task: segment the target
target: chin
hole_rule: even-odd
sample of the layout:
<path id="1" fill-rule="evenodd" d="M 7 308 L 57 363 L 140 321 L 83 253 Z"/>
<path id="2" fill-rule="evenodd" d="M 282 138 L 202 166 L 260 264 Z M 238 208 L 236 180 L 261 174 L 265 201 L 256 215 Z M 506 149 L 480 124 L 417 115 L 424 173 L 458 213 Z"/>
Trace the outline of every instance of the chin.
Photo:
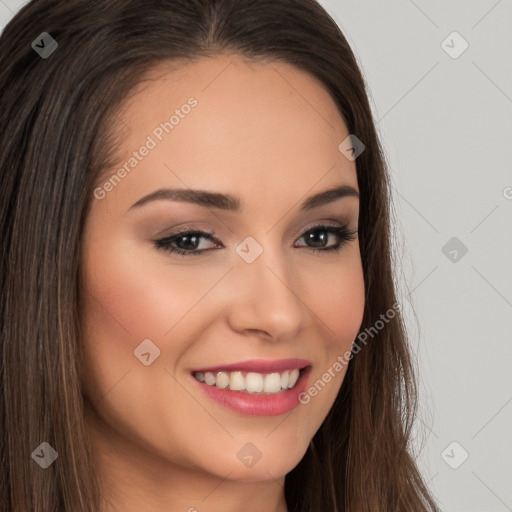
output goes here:
<path id="1" fill-rule="evenodd" d="M 293 450 L 288 449 L 285 445 L 275 449 L 267 448 L 268 455 L 254 448 L 248 442 L 246 447 L 239 450 L 235 457 L 224 458 L 220 455 L 218 461 L 220 463 L 215 466 L 215 473 L 220 477 L 225 478 L 229 474 L 228 479 L 238 481 L 267 481 L 273 479 L 278 479 L 284 477 L 298 465 L 307 450 L 308 444 L 302 447 L 295 445 Z"/>

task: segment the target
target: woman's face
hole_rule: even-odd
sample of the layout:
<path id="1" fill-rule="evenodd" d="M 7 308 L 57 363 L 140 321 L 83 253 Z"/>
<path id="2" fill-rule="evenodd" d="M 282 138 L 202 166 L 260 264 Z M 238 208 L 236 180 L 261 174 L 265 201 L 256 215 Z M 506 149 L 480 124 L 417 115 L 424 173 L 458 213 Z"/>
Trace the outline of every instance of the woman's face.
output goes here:
<path id="1" fill-rule="evenodd" d="M 327 231 L 345 226 L 349 231 L 358 230 L 358 195 L 331 194 L 330 199 L 306 203 L 311 196 L 342 185 L 358 191 L 355 162 L 348 159 L 337 147 L 350 135 L 330 96 L 312 77 L 285 63 L 250 63 L 238 57 L 224 56 L 196 62 L 177 69 L 160 66 L 118 113 L 116 123 L 123 136 L 118 165 L 99 182 L 86 223 L 82 256 L 82 320 L 85 364 L 82 376 L 85 394 L 92 406 L 85 413 L 96 443 L 103 448 L 117 474 L 143 472 L 152 483 L 185 474 L 241 481 L 280 479 L 297 465 L 333 404 L 344 377 L 347 364 L 335 365 L 349 351 L 361 325 L 364 305 L 364 286 L 358 239 Z M 142 199 L 160 189 L 181 189 L 185 197 L 149 199 Z M 215 388 L 194 378 L 193 371 L 212 369 L 206 381 L 217 383 Z M 287 392 L 293 373 L 284 371 L 305 368 L 296 384 Z M 257 392 L 263 384 L 268 393 L 229 390 L 245 385 Z M 193 194 L 192 190 L 216 194 L 212 200 Z M 168 239 L 179 230 L 195 231 L 172 239 Z M 257 367 L 255 360 L 277 364 Z M 169 253 L 172 247 L 188 254 Z M 326 250 L 341 243 L 340 251 Z"/>

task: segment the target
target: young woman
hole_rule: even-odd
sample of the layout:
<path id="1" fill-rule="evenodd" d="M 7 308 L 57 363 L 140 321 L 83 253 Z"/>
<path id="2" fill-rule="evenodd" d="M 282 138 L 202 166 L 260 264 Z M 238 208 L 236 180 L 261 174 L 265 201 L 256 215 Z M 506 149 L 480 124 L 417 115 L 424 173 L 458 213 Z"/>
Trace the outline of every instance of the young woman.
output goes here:
<path id="1" fill-rule="evenodd" d="M 5 28 L 0 41 L 0 211 L 1 256 L 0 507 L 1 511 L 68 512 L 283 511 L 422 512 L 438 510 L 416 466 L 409 440 L 416 404 L 415 376 L 392 274 L 388 175 L 366 95 L 365 84 L 353 54 L 337 25 L 315 0 L 65 0 L 40 0 L 28 3 Z"/>

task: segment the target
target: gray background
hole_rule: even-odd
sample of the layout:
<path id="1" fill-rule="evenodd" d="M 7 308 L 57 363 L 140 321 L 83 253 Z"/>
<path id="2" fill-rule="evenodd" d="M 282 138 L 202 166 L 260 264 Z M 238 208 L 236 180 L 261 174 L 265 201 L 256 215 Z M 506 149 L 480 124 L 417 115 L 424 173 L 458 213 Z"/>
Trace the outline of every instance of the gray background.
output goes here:
<path id="1" fill-rule="evenodd" d="M 420 373 L 420 407 L 414 441 L 421 470 L 445 512 L 512 512 L 512 229 L 512 0 L 433 1 L 421 0 L 320 0 L 341 28 L 356 55 L 366 78 L 375 119 L 387 155 L 392 181 L 396 213 L 395 254 L 398 284 Z M 25 2 L 18 0 L 0 0 L 0 27 L 4 26 Z"/>

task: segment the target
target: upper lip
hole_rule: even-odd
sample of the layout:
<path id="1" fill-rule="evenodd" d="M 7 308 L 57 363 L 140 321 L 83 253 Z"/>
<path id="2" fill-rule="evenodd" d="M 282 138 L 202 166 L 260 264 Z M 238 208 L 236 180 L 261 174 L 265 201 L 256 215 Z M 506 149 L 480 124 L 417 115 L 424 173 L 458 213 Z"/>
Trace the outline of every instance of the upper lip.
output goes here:
<path id="1" fill-rule="evenodd" d="M 288 370 L 301 369 L 311 365 L 310 361 L 304 359 L 292 358 L 287 359 L 273 360 L 265 360 L 259 359 L 242 361 L 228 364 L 217 365 L 215 366 L 195 369 L 193 372 L 218 372 L 223 370 L 228 371 L 242 371 L 260 373 L 282 372 Z"/>

